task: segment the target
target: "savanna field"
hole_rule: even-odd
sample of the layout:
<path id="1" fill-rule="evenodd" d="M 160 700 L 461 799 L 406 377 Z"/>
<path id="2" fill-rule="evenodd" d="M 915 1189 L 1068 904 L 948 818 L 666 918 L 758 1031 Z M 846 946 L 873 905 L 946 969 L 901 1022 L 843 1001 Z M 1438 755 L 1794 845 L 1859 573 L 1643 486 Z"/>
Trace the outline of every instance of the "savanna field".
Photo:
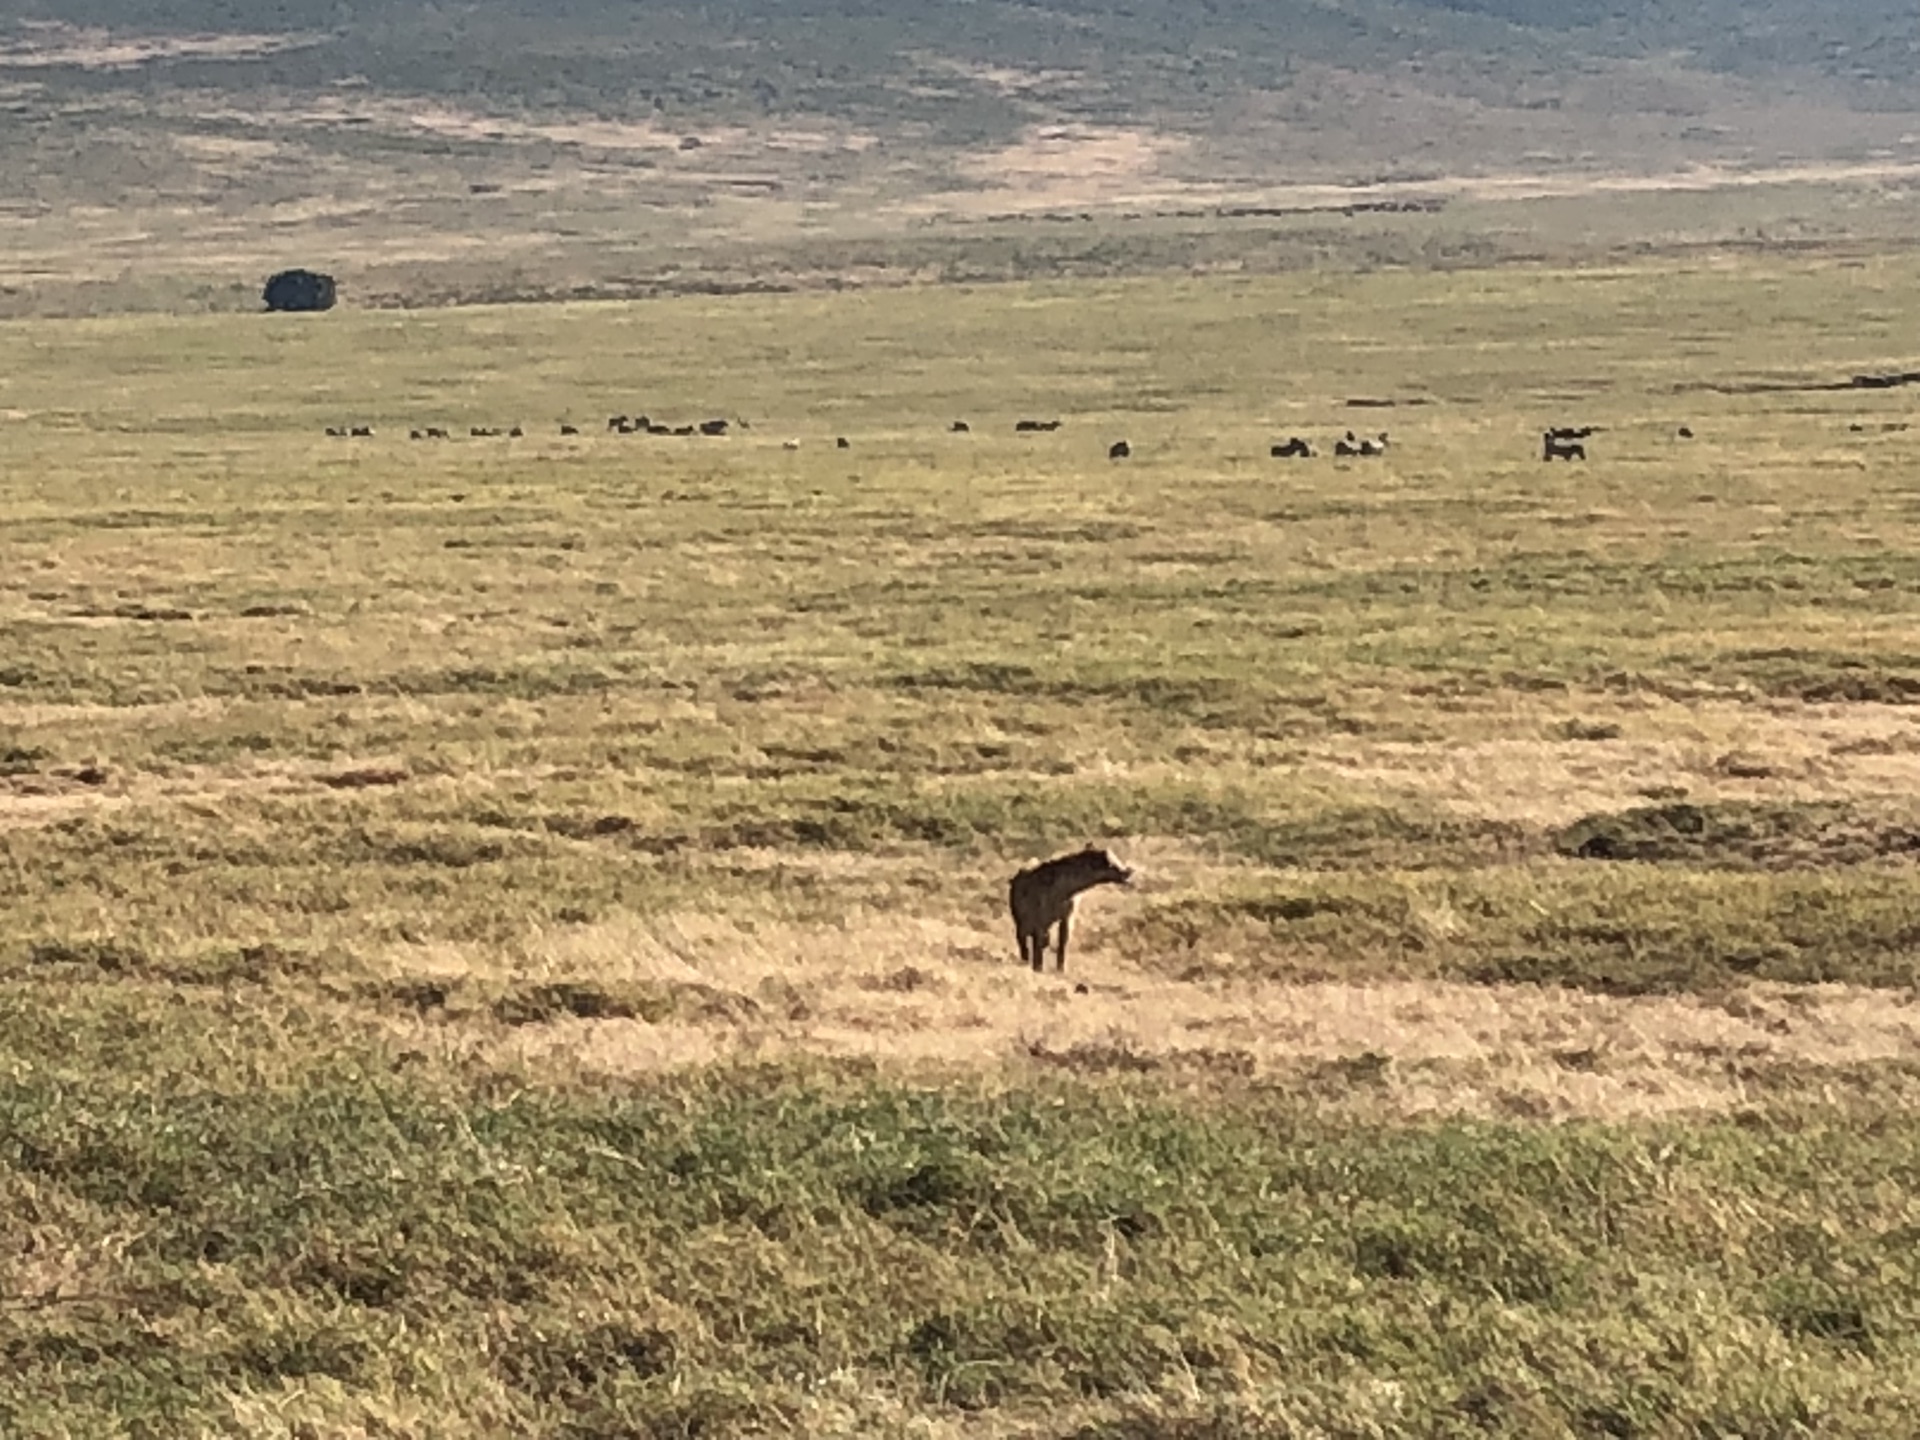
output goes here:
<path id="1" fill-rule="evenodd" d="M 1920 1433 L 1920 634 L 1920 389 L 1830 387 L 1917 361 L 1920 259 L 1753 256 L 1604 268 L 1141 281 L 328 315 L 13 321 L 0 327 L 0 1424 L 6 1436 L 1007 1436 L 1115 1440 L 1397 1436 L 1886 1437 Z M 1112 847 L 1137 879 L 1084 900 L 1064 976 L 1019 965 L 1005 898 L 1015 868 L 1087 842 Z M 614 414 L 737 422 L 727 438 L 610 435 Z M 1542 464 L 1541 430 L 1591 424 L 1587 462 Z M 1382 458 L 1331 459 L 1346 429 L 1391 437 Z M 1294 433 L 1321 458 L 1269 458 Z"/>

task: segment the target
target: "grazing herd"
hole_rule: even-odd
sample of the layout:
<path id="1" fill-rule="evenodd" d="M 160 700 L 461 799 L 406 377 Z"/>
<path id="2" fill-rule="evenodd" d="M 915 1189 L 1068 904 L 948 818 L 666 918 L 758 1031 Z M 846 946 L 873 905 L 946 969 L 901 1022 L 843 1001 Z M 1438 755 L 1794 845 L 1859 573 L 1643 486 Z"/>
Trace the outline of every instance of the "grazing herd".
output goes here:
<path id="1" fill-rule="evenodd" d="M 751 429 L 748 421 L 713 418 L 690 423 L 664 424 L 644 414 L 610 416 L 605 425 L 609 434 L 716 438 Z M 1587 460 L 1586 441 L 1598 432 L 1598 426 L 1554 426 L 1542 432 L 1542 458 L 1545 462 Z M 1348 429 L 1331 447 L 1335 458 L 1365 458 L 1385 456 L 1391 443 L 1387 432 L 1363 437 Z M 1269 456 L 1275 459 L 1315 459 L 1321 453 L 1304 437 L 1295 435 L 1270 447 Z M 470 438 L 523 438 L 527 431 L 517 424 L 507 427 L 471 425 L 467 433 Z M 1051 433 L 1063 428 L 1060 419 L 1041 420 L 1028 418 L 1015 422 L 1015 434 Z M 376 433 L 371 425 L 325 426 L 325 435 L 338 438 L 371 438 Z M 408 430 L 410 441 L 450 440 L 450 430 L 428 425 Z M 1131 441 L 1123 438 L 1109 444 L 1108 459 L 1118 462 L 1133 457 Z M 967 420 L 955 419 L 948 428 L 950 434 L 971 434 L 973 428 Z M 560 421 L 557 432 L 564 437 L 579 437 L 582 432 L 576 424 Z M 834 447 L 845 452 L 853 447 L 845 435 L 835 437 Z M 1678 439 L 1693 439 L 1694 431 L 1684 424 L 1675 432 Z M 783 449 L 798 450 L 798 440 L 783 441 Z"/>

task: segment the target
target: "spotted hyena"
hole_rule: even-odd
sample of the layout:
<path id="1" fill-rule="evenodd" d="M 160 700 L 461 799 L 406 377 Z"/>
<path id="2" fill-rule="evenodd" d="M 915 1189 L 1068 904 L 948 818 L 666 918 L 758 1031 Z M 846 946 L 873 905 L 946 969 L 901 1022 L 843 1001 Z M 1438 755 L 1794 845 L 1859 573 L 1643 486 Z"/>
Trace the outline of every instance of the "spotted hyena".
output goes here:
<path id="1" fill-rule="evenodd" d="M 1071 916 L 1078 893 L 1102 884 L 1129 884 L 1132 872 L 1116 862 L 1107 851 L 1089 847 L 1079 852 L 1062 856 L 1022 870 L 1013 877 L 1009 889 L 1010 905 L 1022 958 L 1037 972 L 1042 970 L 1050 930 L 1057 924 L 1056 971 L 1063 971 Z"/>

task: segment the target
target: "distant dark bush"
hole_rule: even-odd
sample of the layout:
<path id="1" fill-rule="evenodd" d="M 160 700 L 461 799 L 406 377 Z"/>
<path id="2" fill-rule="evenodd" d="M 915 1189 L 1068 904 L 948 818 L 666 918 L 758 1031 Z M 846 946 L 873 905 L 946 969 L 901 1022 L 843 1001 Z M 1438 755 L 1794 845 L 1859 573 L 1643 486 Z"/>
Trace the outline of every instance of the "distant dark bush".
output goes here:
<path id="1" fill-rule="evenodd" d="M 268 310 L 288 312 L 330 310 L 336 302 L 336 283 L 333 277 L 302 269 L 294 269 L 277 273 L 268 280 L 264 292 L 264 301 Z"/>

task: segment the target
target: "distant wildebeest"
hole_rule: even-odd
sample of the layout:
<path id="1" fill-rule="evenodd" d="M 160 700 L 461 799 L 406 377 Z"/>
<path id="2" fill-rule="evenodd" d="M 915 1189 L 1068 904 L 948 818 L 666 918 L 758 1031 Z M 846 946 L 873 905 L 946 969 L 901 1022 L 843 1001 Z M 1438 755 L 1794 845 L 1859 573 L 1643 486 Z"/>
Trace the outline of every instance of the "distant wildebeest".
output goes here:
<path id="1" fill-rule="evenodd" d="M 730 423 L 727 419 L 710 419 L 699 423 L 698 430 L 702 435 L 711 436 L 724 436 L 728 431 Z"/>
<path id="2" fill-rule="evenodd" d="M 515 425 L 507 432 L 510 438 L 521 438 L 524 434 L 523 428 L 519 425 Z"/>
<path id="3" fill-rule="evenodd" d="M 670 433 L 676 436 L 693 436 L 696 432 L 696 426 L 689 424 L 671 427 Z"/>
<path id="4" fill-rule="evenodd" d="M 1550 428 L 1548 432 L 1555 440 L 1583 440 L 1596 434 L 1596 427 L 1588 425 L 1576 427 L 1564 426 Z"/>
<path id="5" fill-rule="evenodd" d="M 325 431 L 326 435 L 330 437 L 345 438 L 347 434 L 345 427 L 338 427 L 328 426 Z"/>
<path id="6" fill-rule="evenodd" d="M 645 433 L 658 436 L 680 433 L 691 433 L 691 426 L 682 431 L 677 431 L 672 427 L 658 423 L 649 423 L 644 426 Z"/>
<path id="7" fill-rule="evenodd" d="M 371 426 L 354 426 L 349 429 L 349 435 L 353 438 L 370 438 L 375 434 Z"/>
<path id="8" fill-rule="evenodd" d="M 970 433 L 970 424 L 962 420 L 955 420 L 950 427 L 950 433 Z"/>
<path id="9" fill-rule="evenodd" d="M 1019 871 L 1010 881 L 1009 902 L 1022 958 L 1037 972 L 1042 970 L 1050 932 L 1057 924 L 1056 971 L 1063 971 L 1075 898 L 1087 889 L 1106 884 L 1127 885 L 1133 873 L 1117 863 L 1107 851 L 1090 847 Z"/>
<path id="10" fill-rule="evenodd" d="M 426 438 L 423 431 L 419 429 L 412 429 L 409 433 L 409 437 L 410 441 L 420 441 Z"/>
<path id="11" fill-rule="evenodd" d="M 436 439 L 445 440 L 450 438 L 447 430 L 439 427 L 427 427 L 424 434 L 427 439 Z"/>
<path id="12" fill-rule="evenodd" d="M 1059 429 L 1062 422 L 1058 419 L 1046 421 L 1024 419 L 1017 422 L 1015 428 L 1017 433 L 1051 432 Z"/>
<path id="13" fill-rule="evenodd" d="M 1293 436 L 1284 444 L 1275 444 L 1270 449 L 1270 457 L 1275 458 L 1313 458 L 1314 453 L 1308 442 L 1301 437 Z"/>
<path id="14" fill-rule="evenodd" d="M 1694 433 L 1691 427 L 1686 425 L 1681 425 L 1677 431 L 1677 438 L 1686 439 L 1690 439 L 1694 438 Z"/>
<path id="15" fill-rule="evenodd" d="M 580 433 L 578 427 L 564 422 L 559 425 L 559 431 L 562 436 L 576 436 Z"/>
<path id="16" fill-rule="evenodd" d="M 836 448 L 842 450 L 850 449 L 850 442 L 847 437 L 842 436 L 836 438 Z"/>
<path id="17" fill-rule="evenodd" d="M 1129 442 L 1123 439 L 1112 444 L 1109 449 L 1108 454 L 1110 460 L 1117 460 L 1130 458 L 1132 452 Z"/>
<path id="18" fill-rule="evenodd" d="M 1549 462 L 1558 459 L 1570 461 L 1577 459 L 1583 461 L 1587 458 L 1585 447 L 1580 440 L 1561 438 L 1552 431 L 1543 432 L 1543 460 Z"/>
<path id="19" fill-rule="evenodd" d="M 610 431 L 624 431 L 630 428 L 630 422 L 628 417 L 623 415 L 616 415 L 608 419 L 606 428 Z"/>

